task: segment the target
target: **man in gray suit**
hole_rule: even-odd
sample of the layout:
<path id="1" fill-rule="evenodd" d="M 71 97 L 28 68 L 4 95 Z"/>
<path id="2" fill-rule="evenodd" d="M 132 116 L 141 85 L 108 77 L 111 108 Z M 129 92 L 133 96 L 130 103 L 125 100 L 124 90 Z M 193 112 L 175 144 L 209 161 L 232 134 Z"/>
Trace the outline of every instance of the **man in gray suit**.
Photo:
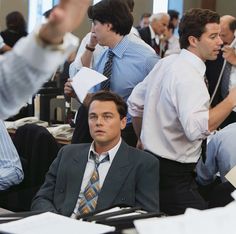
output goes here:
<path id="1" fill-rule="evenodd" d="M 129 146 L 121 139 L 121 131 L 126 125 L 127 106 L 121 97 L 113 93 L 106 91 L 101 91 L 93 95 L 89 105 L 88 118 L 90 133 L 94 141 L 92 144 L 74 144 L 63 147 L 60 151 L 57 158 L 52 164 L 46 176 L 46 180 L 33 200 L 32 206 L 32 210 L 43 211 L 49 211 L 68 216 L 74 217 L 78 214 L 86 214 L 81 211 L 81 206 L 88 202 L 87 194 L 89 183 L 91 189 L 91 181 L 94 170 L 98 171 L 98 178 L 100 186 L 95 189 L 98 194 L 94 196 L 95 200 L 90 206 L 90 212 L 107 209 L 113 206 L 121 204 L 132 207 L 137 206 L 148 211 L 159 211 L 159 162 L 154 156 Z M 99 162 L 99 167 L 96 163 L 95 156 Z"/>

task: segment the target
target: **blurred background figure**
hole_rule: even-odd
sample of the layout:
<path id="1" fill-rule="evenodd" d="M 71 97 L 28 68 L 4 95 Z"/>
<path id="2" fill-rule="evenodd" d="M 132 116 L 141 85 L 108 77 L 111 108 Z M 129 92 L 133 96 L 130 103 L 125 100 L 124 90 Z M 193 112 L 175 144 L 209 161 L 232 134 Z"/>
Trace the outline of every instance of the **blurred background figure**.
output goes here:
<path id="1" fill-rule="evenodd" d="M 162 42 L 164 42 L 164 34 L 168 27 L 170 18 L 168 14 L 163 12 L 164 13 L 159 13 L 151 15 L 150 19 L 149 17 L 149 22 L 150 22 L 149 26 L 141 29 L 139 30 L 139 34 L 141 38 L 142 39 L 155 50 L 157 54 L 161 57 L 163 57 L 165 52 L 167 48 L 167 44 Z"/>
<path id="2" fill-rule="evenodd" d="M 140 18 L 140 20 L 139 24 L 136 28 L 139 30 L 145 27 L 148 27 L 149 25 L 149 17 L 152 15 L 149 13 L 143 13 Z"/>
<path id="3" fill-rule="evenodd" d="M 170 23 L 172 23 L 174 27 L 175 28 L 173 29 L 178 28 L 179 20 L 179 12 L 175 10 L 170 10 L 172 9 L 168 10 L 168 13 L 170 17 Z"/>
<path id="4" fill-rule="evenodd" d="M 4 41 L 8 46 L 13 47 L 18 40 L 22 37 L 28 36 L 27 35 L 26 26 L 26 22 L 23 16 L 20 12 L 16 11 L 9 13 L 6 17 L 6 29 L 0 33 Z"/>
<path id="5" fill-rule="evenodd" d="M 179 53 L 180 51 L 180 49 L 179 38 L 175 35 L 174 34 L 175 27 L 174 27 L 173 23 L 169 23 L 169 24 L 164 34 L 167 45 L 167 50 L 165 52 L 164 56 L 167 56 L 171 54 Z"/>

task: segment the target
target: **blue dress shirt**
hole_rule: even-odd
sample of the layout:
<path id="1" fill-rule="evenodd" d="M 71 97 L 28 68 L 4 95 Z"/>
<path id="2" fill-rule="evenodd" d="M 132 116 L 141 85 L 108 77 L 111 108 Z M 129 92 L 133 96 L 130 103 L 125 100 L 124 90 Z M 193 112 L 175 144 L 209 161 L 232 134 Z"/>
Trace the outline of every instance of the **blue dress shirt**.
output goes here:
<path id="1" fill-rule="evenodd" d="M 233 167 L 236 165 L 236 146 L 235 142 L 236 136 L 236 122 L 227 126 L 213 135 L 210 141 L 207 146 L 207 155 L 205 163 L 200 159 L 197 164 L 196 168 L 197 176 L 197 182 L 203 185 L 206 185 L 214 181 L 216 177 L 218 172 L 219 172 L 222 182 L 226 182 L 225 176 L 229 171 Z"/>
<path id="2" fill-rule="evenodd" d="M 113 49 L 111 49 L 114 54 L 112 68 L 112 72 L 110 86 L 110 90 L 118 94 L 126 101 L 130 95 L 134 87 L 143 80 L 147 76 L 159 59 L 155 52 L 151 50 L 145 46 L 138 43 L 130 40 L 126 35 Z M 93 69 L 99 72 L 99 73 L 103 73 L 104 66 L 108 58 L 108 54 L 109 48 L 102 53 L 99 61 L 94 65 Z M 100 90 L 100 83 L 91 90 L 93 92 Z M 130 116 L 128 116 L 127 123 L 131 122 Z"/>
<path id="3" fill-rule="evenodd" d="M 24 176 L 19 156 L 9 135 L 5 127 L 4 122 L 0 120 L 0 190 L 5 190 L 11 186 L 17 184 L 18 184 L 22 181 Z"/>

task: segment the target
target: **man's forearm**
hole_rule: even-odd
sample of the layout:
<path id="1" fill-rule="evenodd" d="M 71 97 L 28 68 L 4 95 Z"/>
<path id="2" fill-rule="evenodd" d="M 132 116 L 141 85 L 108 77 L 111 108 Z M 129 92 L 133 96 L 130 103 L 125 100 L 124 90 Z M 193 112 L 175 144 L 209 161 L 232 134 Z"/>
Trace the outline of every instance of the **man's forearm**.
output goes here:
<path id="1" fill-rule="evenodd" d="M 139 140 L 140 138 L 142 126 L 142 117 L 132 117 L 132 122 L 135 133 L 138 138 Z"/>

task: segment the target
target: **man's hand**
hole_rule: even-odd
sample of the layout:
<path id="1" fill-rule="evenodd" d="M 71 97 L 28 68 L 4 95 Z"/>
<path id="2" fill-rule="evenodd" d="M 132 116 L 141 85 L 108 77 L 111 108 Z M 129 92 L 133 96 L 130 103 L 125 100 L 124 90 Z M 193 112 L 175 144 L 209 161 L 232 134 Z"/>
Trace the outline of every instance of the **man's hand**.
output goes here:
<path id="1" fill-rule="evenodd" d="M 73 89 L 71 84 L 72 80 L 73 79 L 68 79 L 64 86 L 64 91 L 65 95 L 69 96 L 70 97 L 77 98 L 77 97 Z"/>
<path id="2" fill-rule="evenodd" d="M 226 61 L 233 65 L 236 65 L 236 58 L 235 49 L 228 46 L 224 46 L 222 49 L 223 53 L 223 58 L 227 60 Z"/>
<path id="3" fill-rule="evenodd" d="M 62 43 L 63 39 L 64 36 L 66 32 L 70 32 L 75 29 L 80 25 L 90 3 L 90 0 L 61 0 L 59 4 L 51 13 L 46 24 L 42 25 L 42 26 L 39 32 L 39 36 L 45 43 L 52 44 L 58 44 Z"/>

